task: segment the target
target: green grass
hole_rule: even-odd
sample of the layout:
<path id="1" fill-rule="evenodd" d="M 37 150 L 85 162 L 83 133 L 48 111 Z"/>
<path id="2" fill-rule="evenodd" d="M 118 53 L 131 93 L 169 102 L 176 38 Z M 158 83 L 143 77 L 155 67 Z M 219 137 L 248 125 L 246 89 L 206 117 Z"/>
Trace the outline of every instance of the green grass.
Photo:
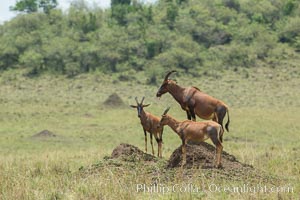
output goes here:
<path id="1" fill-rule="evenodd" d="M 179 119 L 185 119 L 186 115 L 170 95 L 166 94 L 159 101 L 155 96 L 158 86 L 145 85 L 146 79 L 143 73 L 136 74 L 137 81 L 120 82 L 117 75 L 89 74 L 81 75 L 73 79 L 57 76 L 44 75 L 38 78 L 29 79 L 22 75 L 22 71 L 8 71 L 0 73 L 0 199 L 147 199 L 151 198 L 168 199 L 280 199 L 298 199 L 300 194 L 300 142 L 300 100 L 300 69 L 291 67 L 274 69 L 262 68 L 220 72 L 206 71 L 202 76 L 197 78 L 180 74 L 176 76 L 179 84 L 185 86 L 194 85 L 209 94 L 223 100 L 230 108 L 230 132 L 225 134 L 224 150 L 233 155 L 240 161 L 252 165 L 267 176 L 276 177 L 275 181 L 265 181 L 269 178 L 259 179 L 248 184 L 258 183 L 279 186 L 291 185 L 294 193 L 277 192 L 269 194 L 262 193 L 254 194 L 246 193 L 238 194 L 227 192 L 205 192 L 210 184 L 214 183 L 223 187 L 247 184 L 248 179 L 241 175 L 240 181 L 219 177 L 217 172 L 213 171 L 213 176 L 206 176 L 202 170 L 196 170 L 184 177 L 180 171 L 165 172 L 157 165 L 151 171 L 159 170 L 157 174 L 153 173 L 149 174 L 149 169 L 142 166 L 130 167 L 123 166 L 115 167 L 104 164 L 101 168 L 88 171 L 79 171 L 80 168 L 86 169 L 96 163 L 103 162 L 103 157 L 108 156 L 119 143 L 129 143 L 144 150 L 144 135 L 136 111 L 128 106 L 121 108 L 107 108 L 102 104 L 110 94 L 117 92 L 127 105 L 135 103 L 134 97 L 146 97 L 145 102 L 152 104 L 146 110 L 159 116 L 167 106 L 171 106 L 170 114 Z M 202 188 L 199 193 L 179 192 L 165 194 L 136 192 L 136 184 L 150 184 L 159 179 L 164 186 L 192 183 Z M 164 133 L 163 157 L 167 159 L 180 144 L 179 137 L 166 127 Z M 34 139 L 30 137 L 45 129 L 49 130 L 58 135 L 58 137 L 47 139 Z M 155 142 L 155 152 L 157 147 Z"/>

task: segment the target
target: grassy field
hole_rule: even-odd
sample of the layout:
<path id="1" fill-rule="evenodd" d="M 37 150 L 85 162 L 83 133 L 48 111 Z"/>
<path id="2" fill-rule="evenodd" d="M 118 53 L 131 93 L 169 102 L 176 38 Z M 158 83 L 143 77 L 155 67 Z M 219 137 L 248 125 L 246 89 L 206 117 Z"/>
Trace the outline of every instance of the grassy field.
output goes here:
<path id="1" fill-rule="evenodd" d="M 144 137 L 136 111 L 127 105 L 135 103 L 134 96 L 146 97 L 145 102 L 152 105 L 146 109 L 159 117 L 167 106 L 171 106 L 170 114 L 179 119 L 185 119 L 186 115 L 168 93 L 159 100 L 155 97 L 158 86 L 147 85 L 145 76 L 142 72 L 137 74 L 135 80 L 127 81 L 120 81 L 120 75 L 86 74 L 70 79 L 60 76 L 43 75 L 37 78 L 28 78 L 22 75 L 22 71 L 8 71 L 0 73 L 0 199 L 171 199 L 300 199 L 300 193 L 300 86 L 300 67 L 274 68 L 247 69 L 221 72 L 204 71 L 202 76 L 196 78 L 179 73 L 175 76 L 179 85 L 186 86 L 194 85 L 209 94 L 223 100 L 230 108 L 230 132 L 224 135 L 224 150 L 233 155 L 240 161 L 254 166 L 259 174 L 264 173 L 264 177 L 252 179 L 247 174 L 234 179 L 218 176 L 218 170 L 213 170 L 211 177 L 203 170 L 181 171 L 182 170 L 164 171 L 164 162 L 181 143 L 179 137 L 166 127 L 164 133 L 163 159 L 150 169 L 142 164 L 114 167 L 110 164 L 105 164 L 103 158 L 109 156 L 114 148 L 121 143 L 129 143 L 144 150 Z M 239 193 L 229 192 L 223 188 L 236 186 L 241 187 L 245 184 L 250 187 L 259 184 L 269 188 L 273 187 L 278 189 L 271 192 L 245 192 Z M 137 192 L 137 184 L 145 184 L 150 186 L 156 182 L 163 188 L 171 188 L 175 185 L 176 191 L 163 194 L 163 192 Z M 111 93 L 118 93 L 126 105 L 119 108 L 109 108 L 102 104 Z M 44 130 L 49 130 L 58 136 L 51 138 L 41 138 L 31 137 Z M 198 192 L 193 192 L 179 188 L 188 187 L 189 183 L 200 188 Z M 283 190 L 288 187 L 289 191 Z"/>

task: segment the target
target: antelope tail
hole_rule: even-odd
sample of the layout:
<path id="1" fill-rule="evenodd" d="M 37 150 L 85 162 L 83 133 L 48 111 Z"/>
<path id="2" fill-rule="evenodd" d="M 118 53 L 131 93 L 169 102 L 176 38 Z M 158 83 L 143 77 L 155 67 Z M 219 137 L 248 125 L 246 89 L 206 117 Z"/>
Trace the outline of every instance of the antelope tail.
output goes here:
<path id="1" fill-rule="evenodd" d="M 225 127 L 227 131 L 228 133 L 229 131 L 229 126 L 230 122 L 229 111 L 227 107 L 227 124 L 226 122 Z"/>

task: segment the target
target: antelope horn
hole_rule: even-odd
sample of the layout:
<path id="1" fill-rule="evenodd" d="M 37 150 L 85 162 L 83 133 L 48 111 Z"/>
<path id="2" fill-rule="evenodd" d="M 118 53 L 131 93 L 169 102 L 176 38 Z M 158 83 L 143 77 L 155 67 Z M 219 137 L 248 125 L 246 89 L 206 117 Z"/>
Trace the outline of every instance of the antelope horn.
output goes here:
<path id="1" fill-rule="evenodd" d="M 137 97 L 135 97 L 136 103 L 139 104 L 138 101 Z"/>
<path id="2" fill-rule="evenodd" d="M 167 113 L 170 109 L 170 107 L 169 107 L 164 111 L 163 115 L 166 115 Z"/>
<path id="3" fill-rule="evenodd" d="M 178 72 L 175 70 L 171 70 L 173 71 L 168 72 L 166 75 L 164 80 L 166 80 L 164 81 L 168 80 L 169 76 L 173 73 Z"/>
<path id="4" fill-rule="evenodd" d="M 141 103 L 142 105 L 145 98 L 144 96 L 141 101 Z"/>

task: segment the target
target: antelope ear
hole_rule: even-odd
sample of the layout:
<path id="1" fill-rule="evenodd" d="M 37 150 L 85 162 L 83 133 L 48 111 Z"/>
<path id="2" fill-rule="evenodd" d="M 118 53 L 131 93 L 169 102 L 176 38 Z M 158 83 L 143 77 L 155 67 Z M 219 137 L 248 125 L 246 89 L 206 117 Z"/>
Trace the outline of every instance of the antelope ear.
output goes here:
<path id="1" fill-rule="evenodd" d="M 136 108 L 138 107 L 134 105 L 130 105 L 130 107 L 135 108 Z"/>
<path id="2" fill-rule="evenodd" d="M 145 104 L 147 105 L 143 105 L 143 107 L 147 107 L 152 104 Z"/>

